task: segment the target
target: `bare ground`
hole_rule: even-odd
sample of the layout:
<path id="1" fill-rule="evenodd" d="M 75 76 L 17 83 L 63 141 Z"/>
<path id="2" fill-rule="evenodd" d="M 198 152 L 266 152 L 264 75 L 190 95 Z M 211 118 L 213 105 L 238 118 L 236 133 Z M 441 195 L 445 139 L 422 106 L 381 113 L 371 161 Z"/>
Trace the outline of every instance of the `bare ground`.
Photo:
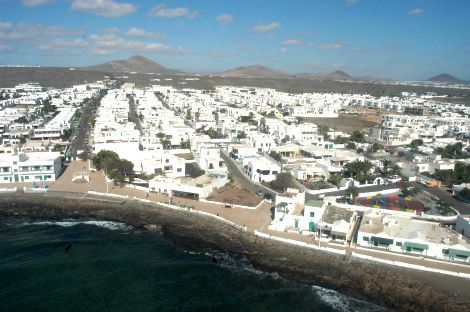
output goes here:
<path id="1" fill-rule="evenodd" d="M 350 133 L 374 126 L 377 123 L 366 119 L 368 118 L 361 116 L 356 116 L 348 114 L 340 114 L 338 118 L 301 118 L 305 122 L 309 122 L 314 123 L 319 126 L 326 126 L 333 129 L 345 132 Z M 377 118 L 372 118 L 373 121 Z"/>
<path id="2" fill-rule="evenodd" d="M 211 201 L 223 202 L 224 203 L 235 204 L 255 207 L 261 202 L 261 198 L 253 194 L 244 188 L 238 187 L 232 184 L 228 184 L 223 187 L 211 193 L 207 199 Z"/>

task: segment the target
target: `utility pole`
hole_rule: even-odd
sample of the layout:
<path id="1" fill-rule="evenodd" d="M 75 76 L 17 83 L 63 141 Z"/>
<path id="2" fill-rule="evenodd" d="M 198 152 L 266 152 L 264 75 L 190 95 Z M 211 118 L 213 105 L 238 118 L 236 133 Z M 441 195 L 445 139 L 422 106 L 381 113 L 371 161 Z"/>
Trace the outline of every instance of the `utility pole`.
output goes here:
<path id="1" fill-rule="evenodd" d="M 322 219 L 320 219 L 319 235 L 319 237 L 318 246 L 321 247 L 321 231 L 322 227 L 321 222 L 322 224 Z"/>

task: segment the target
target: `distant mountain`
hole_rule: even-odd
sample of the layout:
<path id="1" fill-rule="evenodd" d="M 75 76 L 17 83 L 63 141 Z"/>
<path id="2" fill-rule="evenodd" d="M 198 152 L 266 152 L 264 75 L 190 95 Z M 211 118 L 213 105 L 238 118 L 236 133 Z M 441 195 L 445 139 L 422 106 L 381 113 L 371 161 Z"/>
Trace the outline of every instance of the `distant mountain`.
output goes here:
<path id="1" fill-rule="evenodd" d="M 81 69 L 93 71 L 108 72 L 131 72 L 144 73 L 167 74 L 175 74 L 180 72 L 175 70 L 169 69 L 149 59 L 139 55 L 135 55 L 125 60 L 115 60 L 93 66 L 86 67 L 82 67 Z"/>
<path id="2" fill-rule="evenodd" d="M 462 81 L 451 75 L 447 74 L 442 74 L 432 77 L 426 81 L 436 82 L 440 82 L 455 83 L 461 83 Z"/>
<path id="3" fill-rule="evenodd" d="M 299 73 L 292 75 L 299 78 L 315 79 L 326 80 L 357 80 L 359 79 L 348 74 L 343 71 L 338 70 L 330 73 Z"/>
<path id="4" fill-rule="evenodd" d="M 331 77 L 335 77 L 349 79 L 349 78 L 353 78 L 353 77 L 345 73 L 344 71 L 340 70 L 336 70 L 328 75 Z"/>
<path id="5" fill-rule="evenodd" d="M 288 73 L 273 69 L 265 66 L 259 65 L 248 66 L 240 67 L 222 72 L 215 73 L 213 74 L 218 76 L 239 77 L 243 77 L 264 78 L 272 78 L 285 77 L 290 75 Z"/>

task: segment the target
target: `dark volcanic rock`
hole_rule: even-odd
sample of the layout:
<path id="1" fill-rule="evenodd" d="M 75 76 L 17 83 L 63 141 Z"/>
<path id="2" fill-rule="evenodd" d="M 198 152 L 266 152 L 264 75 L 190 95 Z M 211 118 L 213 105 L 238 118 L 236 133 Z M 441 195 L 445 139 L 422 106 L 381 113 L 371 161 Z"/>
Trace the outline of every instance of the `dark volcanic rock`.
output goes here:
<path id="1" fill-rule="evenodd" d="M 400 311 L 465 311 L 470 305 L 470 281 L 466 279 L 400 268 L 357 259 L 349 256 L 342 256 L 282 243 L 257 237 L 252 233 L 242 231 L 229 225 L 208 217 L 194 214 L 187 211 L 179 211 L 161 207 L 157 204 L 146 204 L 131 200 L 119 202 L 105 201 L 83 198 L 81 194 L 48 193 L 44 194 L 1 194 L 0 199 L 0 216 L 25 216 L 41 219 L 58 219 L 86 217 L 123 222 L 142 229 L 149 225 L 161 226 L 163 235 L 177 246 L 187 250 L 200 251 L 208 248 L 245 256 L 254 267 L 267 271 L 276 272 L 283 277 L 303 283 L 331 288 L 360 299 L 364 299 Z"/>
<path id="2" fill-rule="evenodd" d="M 178 71 L 167 68 L 151 60 L 139 55 L 136 55 L 132 57 L 125 60 L 116 60 L 93 66 L 80 68 L 88 71 L 111 72 L 117 72 L 121 73 L 128 72 L 147 73 L 164 74 L 174 74 L 178 73 Z"/>
<path id="3" fill-rule="evenodd" d="M 435 76 L 428 79 L 428 81 L 437 82 L 458 83 L 459 83 L 462 81 L 453 76 L 448 74 L 441 74 L 436 76 Z"/>

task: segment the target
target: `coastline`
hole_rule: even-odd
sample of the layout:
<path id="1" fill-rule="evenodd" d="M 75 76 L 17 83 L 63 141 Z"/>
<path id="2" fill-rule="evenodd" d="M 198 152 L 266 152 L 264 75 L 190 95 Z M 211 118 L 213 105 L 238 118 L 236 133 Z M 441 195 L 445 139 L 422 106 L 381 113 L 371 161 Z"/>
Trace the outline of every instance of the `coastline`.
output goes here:
<path id="1" fill-rule="evenodd" d="M 22 193 L 9 193 L 0 195 L 0 216 L 25 216 L 38 219 L 92 218 L 126 223 L 138 228 L 148 228 L 154 225 L 162 231 L 165 238 L 169 239 L 175 246 L 196 251 L 206 248 L 211 248 L 235 254 L 244 254 L 253 266 L 269 272 L 277 272 L 280 276 L 303 283 L 316 285 L 337 290 L 347 295 L 360 299 L 364 299 L 389 308 L 402 311 L 464 311 L 470 304 L 470 281 L 460 278 L 400 268 L 316 250 L 307 249 L 258 237 L 253 234 L 214 219 L 184 211 L 165 208 L 157 203 L 145 203 L 127 199 L 112 200 L 86 197 L 81 193 L 49 192 L 40 194 Z"/>

